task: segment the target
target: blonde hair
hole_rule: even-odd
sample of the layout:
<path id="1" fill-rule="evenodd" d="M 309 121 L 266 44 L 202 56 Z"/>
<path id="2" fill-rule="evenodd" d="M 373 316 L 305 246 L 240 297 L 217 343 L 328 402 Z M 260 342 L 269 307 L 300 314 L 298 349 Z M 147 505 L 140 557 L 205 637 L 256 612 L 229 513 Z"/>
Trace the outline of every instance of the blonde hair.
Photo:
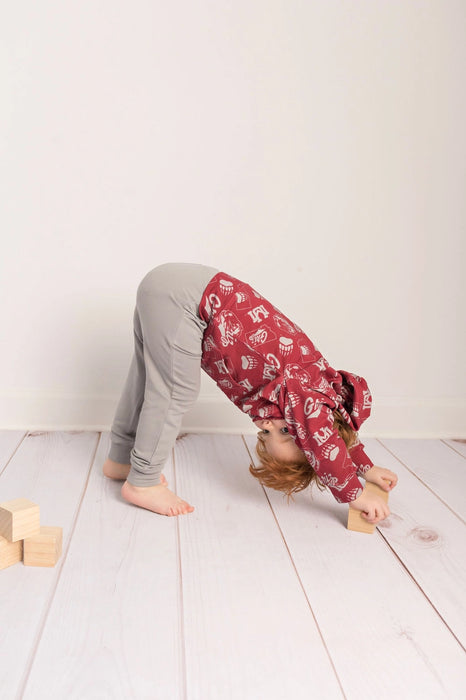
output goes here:
<path id="1" fill-rule="evenodd" d="M 287 496 L 288 500 L 293 498 L 293 494 L 303 490 L 309 486 L 316 484 L 322 491 L 325 487 L 321 483 L 316 473 L 309 463 L 304 453 L 299 461 L 294 460 L 291 462 L 274 458 L 267 451 L 264 440 L 259 434 L 256 446 L 256 452 L 260 462 L 258 468 L 250 464 L 249 471 L 264 486 L 284 492 Z M 334 419 L 333 428 L 338 430 L 339 435 L 343 439 L 348 450 L 357 442 L 357 434 L 344 420 L 339 411 L 335 409 L 333 413 Z"/>

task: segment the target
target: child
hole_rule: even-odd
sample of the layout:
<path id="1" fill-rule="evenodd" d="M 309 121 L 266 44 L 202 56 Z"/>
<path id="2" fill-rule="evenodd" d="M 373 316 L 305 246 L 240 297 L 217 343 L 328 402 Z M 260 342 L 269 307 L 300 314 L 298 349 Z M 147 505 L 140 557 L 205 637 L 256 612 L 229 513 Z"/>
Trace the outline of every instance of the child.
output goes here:
<path id="1" fill-rule="evenodd" d="M 170 516 L 192 512 L 194 508 L 169 490 L 161 470 L 179 433 L 183 414 L 196 401 L 200 386 L 200 368 L 204 369 L 234 404 L 249 415 L 259 430 L 257 450 L 261 465 L 249 469 L 262 484 L 283 491 L 289 496 L 316 481 L 319 486 L 329 488 L 336 500 L 361 511 L 368 522 L 377 523 L 390 513 L 382 499 L 362 488 L 358 475 L 388 491 L 396 485 L 397 477 L 392 471 L 372 465 L 357 437 L 358 428 L 370 414 L 371 396 L 365 380 L 349 372 L 334 370 L 300 328 L 247 284 L 213 268 L 200 265 L 170 263 L 152 269 L 139 284 L 134 315 L 134 355 L 111 429 L 109 454 L 103 468 L 105 476 L 125 480 L 121 493 L 128 502 L 155 512 Z"/>

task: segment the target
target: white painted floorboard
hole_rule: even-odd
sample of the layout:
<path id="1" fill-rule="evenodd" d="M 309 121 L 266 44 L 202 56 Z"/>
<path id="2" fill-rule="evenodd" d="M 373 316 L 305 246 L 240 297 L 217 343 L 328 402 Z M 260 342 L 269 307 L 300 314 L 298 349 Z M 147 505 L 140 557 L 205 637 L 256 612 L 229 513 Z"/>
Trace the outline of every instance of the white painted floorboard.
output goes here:
<path id="1" fill-rule="evenodd" d="M 28 567 L 18 564 L 0 571 L 0 691 L 2 699 L 14 698 L 20 690 L 27 675 L 55 590 L 66 557 L 66 553 L 91 464 L 94 458 L 98 437 L 97 433 L 77 433 L 52 432 L 43 434 L 30 434 L 25 437 L 12 456 L 5 449 L 5 432 L 1 441 L 0 466 L 0 502 L 25 497 L 39 504 L 42 525 L 57 525 L 63 527 L 63 556 L 56 567 L 47 569 Z M 15 440 L 11 440 L 11 448 L 14 449 Z"/>
<path id="2" fill-rule="evenodd" d="M 342 698 L 340 686 L 285 544 L 261 487 L 249 474 L 247 450 L 237 436 L 189 436 L 178 442 L 175 454 L 178 490 L 198 507 L 191 517 L 180 520 L 188 698 L 195 700 L 214 700 L 218 698 L 267 698 L 271 700 L 309 698 L 311 667 L 313 691 L 319 698 Z"/>
<path id="3" fill-rule="evenodd" d="M 50 570 L 19 565 L 0 571 L 0 696 L 2 700 L 121 700 L 270 700 L 391 698 L 464 698 L 466 694 L 466 570 L 465 498 L 466 448 L 462 441 L 366 440 L 366 449 L 376 463 L 397 471 L 400 483 L 390 496 L 391 516 L 371 536 L 346 531 L 346 507 L 337 504 L 328 492 L 301 492 L 289 506 L 281 493 L 263 489 L 248 471 L 255 440 L 251 436 L 217 435 L 190 435 L 180 438 L 164 472 L 173 488 L 196 507 L 193 514 L 169 519 L 125 504 L 119 494 L 120 484 L 104 478 L 100 470 L 108 450 L 108 433 L 78 432 L 23 433 L 19 431 L 0 431 L 0 502 L 24 496 L 40 504 L 42 523 L 64 527 L 64 551 L 58 565 Z"/>
<path id="4" fill-rule="evenodd" d="M 464 653 L 457 641 L 439 618 L 428 601 L 377 532 L 373 535 L 365 535 L 342 529 L 342 509 L 327 492 L 322 493 L 315 488 L 311 505 L 308 493 L 298 494 L 293 507 L 287 506 L 280 494 L 271 490 L 267 492 L 301 579 L 314 608 L 316 617 L 342 683 L 346 697 L 355 699 L 364 696 L 390 699 L 398 697 L 455 697 L 464 682 Z M 403 488 L 401 482 L 390 498 L 395 502 L 397 489 Z M 451 660 L 452 665 L 445 665 L 445 655 Z M 367 451 L 372 454 L 367 440 Z"/>
<path id="5" fill-rule="evenodd" d="M 382 443 L 394 456 L 414 474 L 455 512 L 466 522 L 466 471 L 463 457 L 446 444 L 439 440 L 384 439 Z"/>
<path id="6" fill-rule="evenodd" d="M 367 447 L 377 464 L 383 464 L 398 473 L 400 481 L 391 498 L 391 517 L 379 525 L 379 531 L 423 591 L 435 609 L 464 647 L 466 647 L 466 550 L 465 525 L 461 518 L 445 504 L 440 495 L 425 486 L 413 472 L 393 456 L 393 444 L 389 454 L 385 446 L 392 441 L 379 442 L 367 440 Z M 437 468 L 441 470 L 444 481 L 454 485 L 457 478 L 461 482 L 460 469 L 466 470 L 466 460 L 453 452 L 446 445 L 440 444 L 448 453 L 443 459 L 439 459 Z M 436 453 L 436 446 L 420 441 L 412 441 L 419 443 L 417 451 L 414 444 L 408 449 L 416 455 L 416 464 L 422 464 L 421 452 L 424 446 L 427 462 L 431 464 L 430 475 L 433 471 L 432 454 Z M 446 497 L 446 487 L 441 494 Z"/>
<path id="7" fill-rule="evenodd" d="M 72 541 L 41 637 L 24 696 L 31 700 L 44 697 L 57 698 L 181 698 L 183 677 L 176 519 L 160 517 L 122 501 L 119 492 L 122 485 L 102 477 L 101 467 L 109 448 L 105 438 L 97 455 Z M 167 479 L 172 478 L 171 467 L 166 470 Z"/>

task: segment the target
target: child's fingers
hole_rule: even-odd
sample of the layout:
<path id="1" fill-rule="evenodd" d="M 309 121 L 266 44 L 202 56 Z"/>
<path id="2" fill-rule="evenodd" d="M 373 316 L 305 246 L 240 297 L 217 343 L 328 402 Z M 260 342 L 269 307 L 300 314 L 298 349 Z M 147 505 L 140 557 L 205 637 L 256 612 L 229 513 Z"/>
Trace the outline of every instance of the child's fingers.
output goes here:
<path id="1" fill-rule="evenodd" d="M 392 472 L 388 472 L 382 475 L 382 479 L 384 480 L 385 484 L 389 484 L 388 485 L 391 490 L 397 484 L 398 478 L 396 474 Z"/>
<path id="2" fill-rule="evenodd" d="M 361 516 L 368 522 L 372 524 L 376 524 L 381 521 L 385 519 L 390 513 L 389 507 L 385 504 L 381 502 L 380 506 L 376 506 L 365 511 L 361 511 Z"/>
<path id="3" fill-rule="evenodd" d="M 375 521 L 376 517 L 376 512 L 375 508 L 371 508 L 366 511 L 361 511 L 361 516 L 366 520 L 371 523 Z"/>
<path id="4" fill-rule="evenodd" d="M 380 487 L 385 491 L 391 491 L 395 484 L 393 481 L 385 478 L 382 478 L 379 482 Z"/>
<path id="5" fill-rule="evenodd" d="M 366 480 L 370 481 L 376 484 L 380 487 L 387 492 L 391 491 L 397 484 L 398 478 L 396 474 L 390 470 L 380 467 L 374 465 L 366 474 Z"/>
<path id="6" fill-rule="evenodd" d="M 379 476 L 378 484 L 383 490 L 388 491 L 392 490 L 396 485 L 398 480 L 397 475 L 391 472 L 387 471 Z"/>

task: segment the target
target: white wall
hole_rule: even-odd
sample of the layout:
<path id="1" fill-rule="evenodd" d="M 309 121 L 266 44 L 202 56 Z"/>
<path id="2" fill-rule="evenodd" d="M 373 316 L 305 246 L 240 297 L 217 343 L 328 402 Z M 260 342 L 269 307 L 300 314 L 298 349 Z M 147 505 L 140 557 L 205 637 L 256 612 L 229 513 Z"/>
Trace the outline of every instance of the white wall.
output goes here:
<path id="1" fill-rule="evenodd" d="M 6 428 L 109 428 L 132 354 L 132 314 L 137 284 L 149 269 L 168 260 L 204 262 L 247 280 L 304 328 L 333 366 L 365 375 L 374 395 L 374 409 L 365 434 L 466 436 L 465 301 L 466 5 L 463 0 L 244 0 L 100 1 L 27 0 L 6 5 L 1 20 L 1 269 L 0 426 Z M 236 429 L 251 426 L 206 377 L 198 406 L 186 418 L 185 427 Z"/>

